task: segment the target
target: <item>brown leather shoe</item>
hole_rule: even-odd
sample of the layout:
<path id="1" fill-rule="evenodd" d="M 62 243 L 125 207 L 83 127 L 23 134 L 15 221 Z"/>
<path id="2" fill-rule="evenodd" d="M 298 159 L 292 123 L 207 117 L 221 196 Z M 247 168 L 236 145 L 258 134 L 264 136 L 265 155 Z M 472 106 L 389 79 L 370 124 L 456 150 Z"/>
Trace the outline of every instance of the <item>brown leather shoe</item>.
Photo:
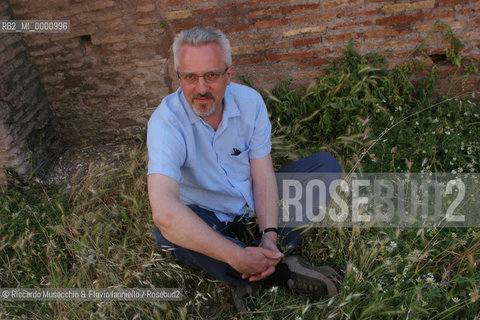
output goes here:
<path id="1" fill-rule="evenodd" d="M 337 271 L 328 266 L 312 266 L 307 263 L 306 260 L 298 256 L 288 256 L 281 261 L 288 265 L 291 274 L 287 284 L 290 289 L 295 292 L 305 294 L 313 294 L 321 296 L 332 297 L 338 295 L 339 291 L 339 286 L 343 279 Z"/>

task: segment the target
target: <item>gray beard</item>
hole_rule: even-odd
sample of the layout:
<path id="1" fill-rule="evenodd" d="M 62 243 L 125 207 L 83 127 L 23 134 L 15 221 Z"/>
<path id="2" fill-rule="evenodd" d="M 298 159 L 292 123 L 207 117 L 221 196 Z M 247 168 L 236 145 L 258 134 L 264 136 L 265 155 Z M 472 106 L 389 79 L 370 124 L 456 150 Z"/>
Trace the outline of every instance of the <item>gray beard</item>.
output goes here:
<path id="1" fill-rule="evenodd" d="M 211 115 L 215 112 L 216 108 L 215 105 L 212 105 L 212 108 L 208 110 L 204 111 L 199 110 L 192 106 L 192 109 L 195 114 L 200 117 L 207 117 Z M 202 107 L 206 106 L 205 105 L 204 103 L 203 105 L 199 105 Z"/>

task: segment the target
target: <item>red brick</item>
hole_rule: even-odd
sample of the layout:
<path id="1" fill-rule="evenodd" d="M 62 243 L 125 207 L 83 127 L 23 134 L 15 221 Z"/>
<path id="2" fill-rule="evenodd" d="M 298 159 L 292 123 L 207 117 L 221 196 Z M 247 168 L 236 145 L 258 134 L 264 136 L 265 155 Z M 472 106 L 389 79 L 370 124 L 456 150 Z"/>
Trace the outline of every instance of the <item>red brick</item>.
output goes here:
<path id="1" fill-rule="evenodd" d="M 242 15 L 218 15 L 216 16 L 206 17 L 202 19 L 203 26 L 204 25 L 226 25 L 244 22 L 243 20 L 244 16 Z"/>
<path id="2" fill-rule="evenodd" d="M 279 26 L 288 24 L 288 20 L 284 19 L 278 19 L 280 20 L 275 20 L 259 21 L 254 24 L 254 27 L 257 29 L 271 28 Z"/>
<path id="3" fill-rule="evenodd" d="M 285 70 L 270 70 L 272 71 L 264 75 L 261 75 L 258 79 L 260 84 L 261 83 L 267 82 L 272 82 L 277 83 L 284 78 L 284 76 L 281 72 Z"/>
<path id="4" fill-rule="evenodd" d="M 275 61 L 288 60 L 295 59 L 308 58 L 313 56 L 313 52 L 311 51 L 307 51 L 305 52 L 290 53 L 276 54 L 271 54 L 267 55 L 268 60 Z"/>
<path id="5" fill-rule="evenodd" d="M 220 30 L 226 34 L 233 32 L 248 31 L 250 27 L 250 25 L 246 24 L 241 24 L 243 25 L 224 26 L 219 27 Z"/>
<path id="6" fill-rule="evenodd" d="M 311 38 L 295 40 L 292 42 L 293 46 L 303 46 L 311 44 L 320 43 L 322 42 L 322 38 L 321 37 L 317 37 L 315 38 Z"/>
<path id="7" fill-rule="evenodd" d="M 319 66 L 328 65 L 330 63 L 329 60 L 322 58 L 318 58 L 320 59 L 314 59 L 312 62 L 312 66 Z"/>
<path id="8" fill-rule="evenodd" d="M 233 61 L 233 65 L 250 65 L 260 63 L 265 61 L 267 59 L 263 56 L 255 55 L 252 56 L 236 58 L 234 56 Z"/>
<path id="9" fill-rule="evenodd" d="M 367 32 L 364 33 L 364 37 L 365 39 L 372 38 L 381 38 L 394 36 L 398 36 L 399 34 L 399 32 L 397 30 L 393 29 L 385 29 L 381 30 L 378 30 Z"/>
<path id="10" fill-rule="evenodd" d="M 290 20 L 292 24 L 300 23 L 317 22 L 322 21 L 331 20 L 335 19 L 336 15 L 337 14 L 313 14 L 311 15 L 303 15 L 296 17 L 291 18 Z"/>
<path id="11" fill-rule="evenodd" d="M 283 61 L 285 62 L 279 62 L 274 65 L 275 69 L 278 70 L 290 70 L 294 69 L 297 65 L 297 62 L 287 62 Z M 268 73 L 272 71 L 272 66 L 271 64 L 267 65 L 260 65 L 258 64 L 253 66 L 253 71 L 256 73 Z"/>
<path id="12" fill-rule="evenodd" d="M 359 22 L 355 21 L 346 23 L 342 23 L 334 26 L 333 29 L 339 29 L 352 27 L 369 26 L 373 24 L 373 21 L 369 20 L 370 21 L 363 21 Z"/>
<path id="13" fill-rule="evenodd" d="M 252 11 L 248 13 L 248 17 L 253 20 L 260 18 L 267 17 L 271 17 L 275 15 L 281 14 L 282 11 L 281 8 L 271 7 L 269 8 L 265 8 L 257 10 Z"/>
<path id="14" fill-rule="evenodd" d="M 344 40 L 357 39 L 361 37 L 361 34 L 359 33 L 344 33 L 346 34 L 341 34 L 329 36 L 326 37 L 326 41 L 335 41 Z"/>
<path id="15" fill-rule="evenodd" d="M 259 0 L 250 0 L 252 1 L 248 1 L 241 3 L 235 3 L 235 8 L 236 6 L 237 10 L 251 9 L 258 9 L 260 5 L 261 6 L 264 6 L 270 4 L 274 4 L 279 3 L 279 4 L 283 3 L 284 0 L 262 0 L 260 4 L 258 1 Z"/>
<path id="16" fill-rule="evenodd" d="M 327 55 L 332 53 L 334 51 L 330 48 L 320 48 L 322 49 L 318 49 L 315 51 L 315 55 L 318 56 L 322 56 Z"/>
<path id="17" fill-rule="evenodd" d="M 338 13 L 338 17 L 340 18 L 345 17 L 367 16 L 371 16 L 376 15 L 379 13 L 379 9 L 377 8 L 378 9 L 374 9 L 362 11 L 345 11 Z"/>
<path id="18" fill-rule="evenodd" d="M 298 5 L 283 7 L 282 9 L 282 13 L 285 15 L 294 13 L 305 12 L 321 9 L 321 6 L 317 4 L 311 4 L 309 5 Z"/>
<path id="19" fill-rule="evenodd" d="M 480 18 L 477 18 L 472 21 L 474 25 L 478 25 L 476 26 L 480 25 Z"/>
<path id="20" fill-rule="evenodd" d="M 454 18 L 455 16 L 455 12 L 453 11 L 442 11 L 438 12 L 430 12 L 424 13 L 423 19 L 424 21 L 429 20 L 445 19 L 450 18 Z"/>
<path id="21" fill-rule="evenodd" d="M 227 12 L 232 12 L 233 10 L 233 6 L 231 5 L 225 5 L 223 6 L 216 6 L 212 7 L 200 8 L 193 10 L 193 16 L 205 16 L 216 15 L 218 14 L 223 15 Z"/>
<path id="22" fill-rule="evenodd" d="M 98 1 L 91 4 L 87 5 L 88 10 L 91 11 L 99 10 L 101 9 L 113 7 L 115 6 L 115 2 L 110 0 L 105 0 L 107 1 Z"/>
<path id="23" fill-rule="evenodd" d="M 438 2 L 439 6 L 450 6 L 462 4 L 464 4 L 467 2 L 464 0 L 439 0 Z"/>
<path id="24" fill-rule="evenodd" d="M 289 41 L 269 41 L 267 42 L 255 44 L 255 48 L 256 52 L 263 51 L 272 50 L 270 49 L 287 48 L 291 47 Z"/>
<path id="25" fill-rule="evenodd" d="M 326 10 L 334 8 L 344 7 L 347 6 L 352 6 L 356 4 L 362 3 L 365 1 L 363 0 L 350 0 L 346 1 L 342 0 L 337 0 L 333 1 L 324 1 L 322 4 L 322 9 Z"/>
<path id="26" fill-rule="evenodd" d="M 183 20 L 175 20 L 171 22 L 176 32 L 186 29 L 192 28 L 198 25 L 198 22 L 193 19 L 185 19 Z"/>
<path id="27" fill-rule="evenodd" d="M 174 0 L 159 0 L 158 2 L 157 0 L 157 5 L 159 8 L 174 7 L 182 7 L 186 5 L 186 1 Z"/>
<path id="28" fill-rule="evenodd" d="M 277 39 L 279 37 L 278 34 L 274 33 L 264 33 L 253 32 L 245 34 L 239 36 L 236 40 L 239 42 L 248 41 L 267 40 Z"/>
<path id="29" fill-rule="evenodd" d="M 409 23 L 417 21 L 420 21 L 422 17 L 421 14 L 412 14 L 410 15 L 394 16 L 377 20 L 376 21 L 376 25 L 391 25 L 396 24 Z"/>
<path id="30" fill-rule="evenodd" d="M 188 0 L 187 3 L 187 7 L 192 7 L 198 5 L 208 6 L 212 7 L 218 4 L 218 1 L 212 0 Z"/>

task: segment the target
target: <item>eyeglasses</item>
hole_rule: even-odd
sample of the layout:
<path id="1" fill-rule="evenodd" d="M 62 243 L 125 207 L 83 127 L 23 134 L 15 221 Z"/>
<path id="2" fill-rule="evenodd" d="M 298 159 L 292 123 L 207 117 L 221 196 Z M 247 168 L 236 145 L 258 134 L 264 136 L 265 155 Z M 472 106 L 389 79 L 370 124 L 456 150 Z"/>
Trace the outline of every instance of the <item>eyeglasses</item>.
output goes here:
<path id="1" fill-rule="evenodd" d="M 204 81 L 207 83 L 214 83 L 218 81 L 224 75 L 225 75 L 229 68 L 228 66 L 223 72 L 208 72 L 202 75 L 199 75 L 191 73 L 185 73 L 181 74 L 177 72 L 177 76 L 181 79 L 180 80 L 187 84 L 195 84 L 198 82 L 199 78 L 203 77 Z"/>

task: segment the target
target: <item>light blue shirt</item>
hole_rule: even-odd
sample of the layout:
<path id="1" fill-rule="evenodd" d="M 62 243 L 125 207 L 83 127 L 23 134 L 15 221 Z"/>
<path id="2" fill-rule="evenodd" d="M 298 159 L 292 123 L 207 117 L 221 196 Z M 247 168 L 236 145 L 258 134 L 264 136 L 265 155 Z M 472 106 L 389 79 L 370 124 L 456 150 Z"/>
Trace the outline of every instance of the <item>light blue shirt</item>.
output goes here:
<path id="1" fill-rule="evenodd" d="M 147 142 L 149 158 L 148 165 L 148 174 L 159 173 L 175 179 L 180 185 L 180 200 L 187 205 L 193 204 L 214 212 L 221 221 L 233 221 L 235 216 L 247 213 L 246 203 L 253 210 L 255 210 L 250 173 L 249 159 L 262 158 L 271 152 L 271 126 L 265 104 L 260 94 L 251 88 L 232 82 L 225 90 L 223 118 L 216 131 L 192 111 L 191 107 L 186 100 L 181 88 L 164 98 L 152 115 L 148 123 Z"/>

